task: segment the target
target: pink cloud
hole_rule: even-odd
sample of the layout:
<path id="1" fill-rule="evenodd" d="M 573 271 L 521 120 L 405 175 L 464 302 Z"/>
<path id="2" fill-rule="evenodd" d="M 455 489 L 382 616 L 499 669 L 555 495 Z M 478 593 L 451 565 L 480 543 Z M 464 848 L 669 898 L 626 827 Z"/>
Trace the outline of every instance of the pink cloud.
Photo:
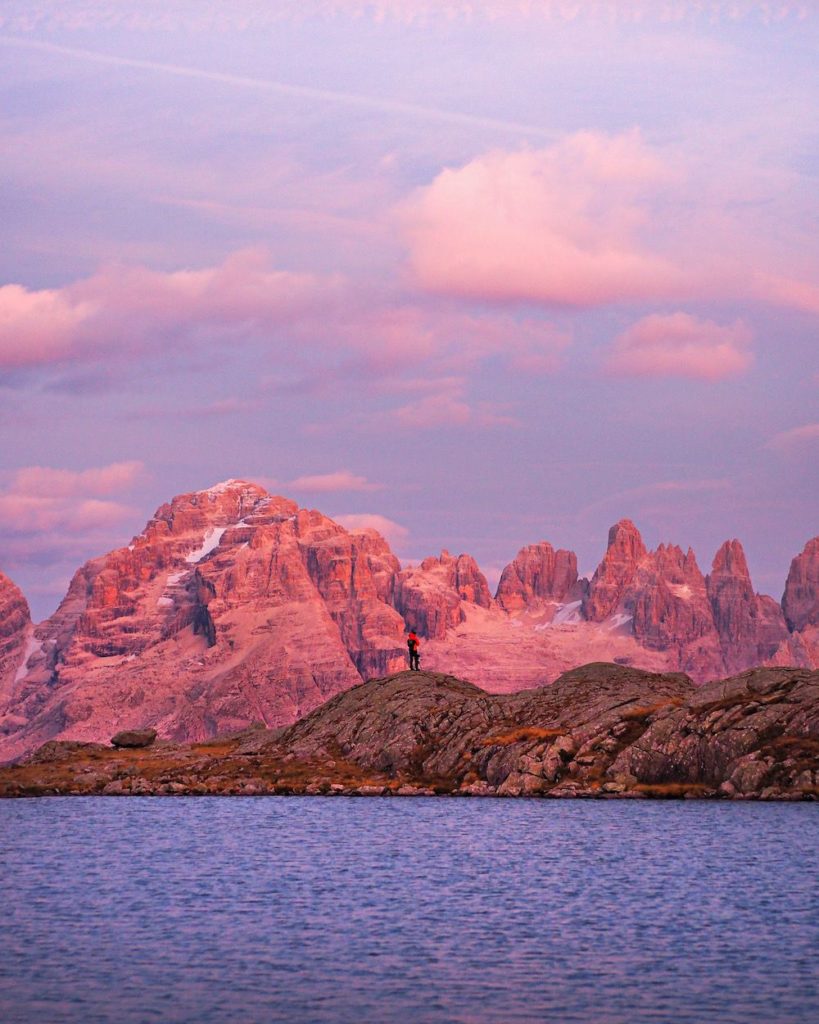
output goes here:
<path id="1" fill-rule="evenodd" d="M 433 367 L 434 376 L 464 372 L 490 358 L 501 358 L 512 370 L 541 374 L 554 373 L 561 367 L 564 353 L 571 343 L 571 335 L 548 321 L 488 312 L 479 317 L 447 308 L 442 310 L 413 305 L 390 306 L 382 305 L 374 308 L 338 308 L 326 346 L 335 349 L 344 349 L 360 357 L 359 370 L 373 377 L 389 377 L 424 365 Z M 305 339 L 315 335 L 315 322 L 304 321 L 298 329 Z"/>
<path id="2" fill-rule="evenodd" d="M 94 497 L 106 496 L 132 488 L 145 473 L 144 464 L 140 461 L 126 461 L 81 471 L 72 471 L 39 466 L 21 468 L 14 473 L 11 485 L 12 492 L 22 495 L 50 498 L 60 498 L 73 496 Z"/>
<path id="3" fill-rule="evenodd" d="M 116 352 L 127 354 L 173 341 L 178 345 L 197 337 L 201 331 L 226 332 L 240 339 L 251 330 L 288 323 L 333 301 L 341 281 L 334 277 L 320 279 L 313 275 L 290 273 L 269 268 L 267 255 L 260 248 L 233 252 L 218 266 L 199 270 L 155 271 L 142 266 L 113 265 L 102 268 L 97 274 L 59 289 L 32 291 L 16 284 L 0 287 L 0 367 L 20 367 Z"/>
<path id="4" fill-rule="evenodd" d="M 63 359 L 71 354 L 78 342 L 85 324 L 95 312 L 95 305 L 91 302 L 74 301 L 66 292 L 58 290 L 30 291 L 16 283 L 0 286 L 0 365 L 11 368 Z"/>
<path id="5" fill-rule="evenodd" d="M 768 274 L 761 274 L 756 277 L 754 290 L 757 296 L 763 300 L 811 314 L 819 314 L 819 285 L 808 281 Z"/>
<path id="6" fill-rule="evenodd" d="M 118 501 L 110 500 L 112 495 L 126 492 L 136 486 L 144 475 L 144 466 L 140 461 L 114 463 L 81 471 L 70 471 L 38 466 L 21 468 L 12 474 L 6 486 L 0 493 L 0 528 L 19 539 L 24 538 L 34 550 L 53 547 L 59 535 L 87 535 L 91 537 L 120 526 L 134 514 L 134 509 Z"/>
<path id="7" fill-rule="evenodd" d="M 249 337 L 272 337 L 279 346 L 284 373 L 298 371 L 305 353 L 321 351 L 323 360 L 308 359 L 311 384 L 334 385 L 340 363 L 371 379 L 397 378 L 419 366 L 435 377 L 467 371 L 489 358 L 500 358 L 512 372 L 545 374 L 557 371 L 572 337 L 544 319 L 495 314 L 476 316 L 455 310 L 394 301 L 391 293 L 355 294 L 340 277 L 289 273 L 269 268 L 263 249 L 235 252 L 217 266 L 196 270 L 156 271 L 143 266 L 108 265 L 89 278 L 53 290 L 33 291 L 14 284 L 0 288 L 0 368 L 134 359 L 151 350 L 178 350 L 208 342 L 240 344 Z M 233 396 L 189 410 L 199 415 L 220 415 L 249 411 L 249 398 Z"/>
<path id="8" fill-rule="evenodd" d="M 0 495 L 0 527 L 19 533 L 49 533 L 56 530 L 73 533 L 83 533 L 111 527 L 120 523 L 134 513 L 132 509 L 120 503 L 95 499 L 76 501 L 57 498 L 39 497 L 10 493 Z"/>
<path id="9" fill-rule="evenodd" d="M 390 415 L 400 426 L 411 429 L 432 429 L 446 427 L 471 427 L 516 426 L 519 422 L 495 404 L 486 402 L 470 403 L 466 396 L 466 389 L 463 382 L 456 379 L 451 381 L 444 381 L 440 389 L 403 405 L 393 410 Z"/>
<path id="10" fill-rule="evenodd" d="M 446 168 L 399 207 L 397 219 L 407 242 L 410 268 L 418 285 L 437 294 L 495 302 L 519 302 L 585 307 L 621 302 L 693 299 L 758 301 L 811 313 L 819 312 L 819 287 L 815 260 L 797 235 L 777 228 L 752 213 L 759 197 L 774 188 L 784 194 L 797 183 L 783 171 L 774 184 L 753 162 L 728 187 L 716 175 L 706 154 L 695 158 L 676 147 L 649 147 L 636 129 L 616 136 L 583 131 L 539 149 L 491 150 L 461 166 Z"/>
<path id="11" fill-rule="evenodd" d="M 360 352 L 366 360 L 366 368 L 376 374 L 425 360 L 440 351 L 444 342 L 440 333 L 440 324 L 435 324 L 416 306 L 399 305 L 364 309 L 349 308 L 332 327 L 332 346 L 343 346 L 353 352 Z M 306 328 L 311 334 L 314 330 L 314 324 L 306 324 Z"/>
<path id="12" fill-rule="evenodd" d="M 671 376 L 716 381 L 741 374 L 750 367 L 754 357 L 748 348 L 752 333 L 741 320 L 724 326 L 677 311 L 672 314 L 646 316 L 616 337 L 605 364 L 607 371 L 613 374 L 654 377 Z"/>
<path id="13" fill-rule="evenodd" d="M 99 302 L 102 296 L 107 307 L 114 307 L 122 314 L 154 322 L 179 324 L 186 321 L 230 324 L 279 322 L 292 317 L 315 303 L 317 296 L 317 280 L 313 275 L 292 273 L 271 269 L 266 252 L 259 247 L 232 252 L 219 266 L 197 270 L 179 270 L 165 273 L 138 266 L 108 266 L 90 279 L 72 287 L 73 293 L 81 297 L 87 296 Z M 324 283 L 330 289 L 333 281 Z"/>
<path id="14" fill-rule="evenodd" d="M 367 513 L 349 514 L 333 516 L 334 521 L 349 531 L 374 530 L 383 536 L 391 546 L 400 547 L 409 535 L 409 530 L 402 525 L 380 514 Z"/>
<path id="15" fill-rule="evenodd" d="M 521 300 L 580 306 L 678 293 L 685 289 L 685 274 L 642 240 L 655 194 L 675 178 L 669 168 L 635 131 L 612 137 L 590 132 L 578 133 L 542 150 L 491 151 L 458 168 L 443 170 L 428 187 L 420 189 L 400 213 L 409 244 L 411 267 L 421 285 L 436 292 L 494 300 Z"/>
<path id="16" fill-rule="evenodd" d="M 791 454 L 819 442 L 819 423 L 810 423 L 777 434 L 765 444 L 765 448 L 785 454 Z"/>
<path id="17" fill-rule="evenodd" d="M 301 476 L 284 485 L 286 488 L 324 493 L 342 491 L 373 491 L 383 489 L 383 485 L 369 482 L 365 477 L 354 474 L 346 470 L 342 470 L 331 473 Z"/>
<path id="18" fill-rule="evenodd" d="M 432 428 L 444 426 L 463 426 L 469 424 L 473 412 L 468 403 L 464 401 L 462 389 L 452 389 L 429 395 L 399 407 L 394 412 L 395 419 L 402 425 L 413 428 Z"/>

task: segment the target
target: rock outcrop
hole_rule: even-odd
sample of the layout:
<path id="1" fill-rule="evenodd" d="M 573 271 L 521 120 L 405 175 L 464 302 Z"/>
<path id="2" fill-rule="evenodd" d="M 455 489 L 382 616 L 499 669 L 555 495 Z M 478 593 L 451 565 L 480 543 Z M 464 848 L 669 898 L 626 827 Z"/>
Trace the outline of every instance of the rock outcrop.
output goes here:
<path id="1" fill-rule="evenodd" d="M 136 749 L 145 748 L 151 746 L 156 739 L 157 735 L 156 731 L 152 729 L 145 730 L 131 730 L 118 732 L 111 739 L 112 746 L 116 748 L 123 748 Z"/>
<path id="2" fill-rule="evenodd" d="M 564 674 L 551 686 L 520 694 L 495 696 L 453 676 L 407 672 L 362 684 L 334 697 L 289 729 L 272 731 L 256 726 L 211 742 L 186 747 L 163 742 L 127 758 L 101 745 L 51 741 L 24 764 L 0 770 L 0 796 L 22 796 L 56 792 L 112 795 L 201 794 L 431 795 L 632 798 L 704 797 L 742 799 L 819 800 L 819 672 L 796 669 L 757 669 L 699 689 L 682 673 L 649 673 L 608 664 L 590 664 Z"/>

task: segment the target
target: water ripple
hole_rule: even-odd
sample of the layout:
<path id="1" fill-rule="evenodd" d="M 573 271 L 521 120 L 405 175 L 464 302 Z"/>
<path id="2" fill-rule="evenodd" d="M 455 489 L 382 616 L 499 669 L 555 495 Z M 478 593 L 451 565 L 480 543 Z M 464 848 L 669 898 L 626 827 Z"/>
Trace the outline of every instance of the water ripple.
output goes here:
<path id="1" fill-rule="evenodd" d="M 96 1022 L 184 1024 L 417 1022 L 421 1024 L 510 1024 L 514 1022 L 698 1024 L 812 1024 L 816 1019 L 819 904 L 816 888 L 819 809 L 816 805 L 673 803 L 235 798 L 49 799 L 0 802 L 0 880 L 4 891 L 0 927 L 0 1018 L 7 1024 Z"/>

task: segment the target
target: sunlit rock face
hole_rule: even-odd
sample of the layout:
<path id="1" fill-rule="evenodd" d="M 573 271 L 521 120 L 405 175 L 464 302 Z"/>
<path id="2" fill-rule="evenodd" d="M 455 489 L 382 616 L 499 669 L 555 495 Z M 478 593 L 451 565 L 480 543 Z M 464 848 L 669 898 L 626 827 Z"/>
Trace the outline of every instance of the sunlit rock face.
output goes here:
<path id="1" fill-rule="evenodd" d="M 486 580 L 474 559 L 468 555 L 453 556 L 446 550 L 440 556 L 427 558 L 419 566 L 400 573 L 395 586 L 395 603 L 408 625 L 429 639 L 443 639 L 448 630 L 458 626 L 465 618 L 464 605 L 472 605 L 487 609 L 493 607 L 493 600 Z"/>
<path id="2" fill-rule="evenodd" d="M 792 560 L 782 600 L 782 609 L 790 635 L 787 642 L 783 643 L 775 656 L 777 664 L 799 664 L 819 666 L 819 536 L 808 541 L 803 551 Z"/>
<path id="3" fill-rule="evenodd" d="M 625 519 L 612 526 L 609 532 L 607 551 L 592 578 L 588 592 L 583 600 L 583 614 L 588 621 L 601 622 L 619 610 L 628 609 L 633 599 L 634 585 L 638 569 L 647 556 L 647 550 L 638 529 L 631 520 Z"/>
<path id="4" fill-rule="evenodd" d="M 724 543 L 715 556 L 707 582 L 707 586 L 726 671 L 739 671 L 745 668 L 764 663 L 774 656 L 781 643 L 787 639 L 788 631 L 781 608 L 770 599 L 762 597 L 754 592 L 743 548 L 739 541 L 731 540 Z"/>
<path id="5" fill-rule="evenodd" d="M 19 588 L 6 576 L 0 571 L 0 704 L 10 696 L 16 679 L 24 665 L 26 650 L 31 633 L 31 622 L 28 604 Z"/>
<path id="6" fill-rule="evenodd" d="M 548 684 L 565 672 L 590 661 L 606 661 L 653 672 L 686 671 L 697 684 L 760 664 L 815 666 L 819 660 L 816 569 L 819 540 L 812 541 L 792 565 L 782 609 L 772 598 L 755 594 L 740 542 L 726 541 L 705 578 L 692 551 L 665 544 L 650 552 L 633 522 L 622 520 L 610 529 L 607 552 L 590 580 L 578 578 L 576 555 L 543 541 L 523 548 L 503 571 L 495 597 L 472 556 L 445 552 L 404 569 L 382 536 L 372 530 L 349 531 L 322 514 L 242 480 L 230 480 L 204 491 L 181 495 L 160 507 L 132 543 L 86 563 L 75 573 L 62 604 L 49 620 L 32 627 L 24 597 L 6 577 L 0 579 L 0 760 L 10 760 L 50 739 L 99 740 L 125 729 L 155 728 L 161 738 L 195 741 L 258 721 L 275 728 L 296 721 L 332 695 L 407 665 L 406 631 L 412 627 L 421 635 L 421 665 L 426 671 L 457 673 L 490 692 L 512 692 Z"/>
<path id="7" fill-rule="evenodd" d="M 809 540 L 802 552 L 792 560 L 782 600 L 782 607 L 788 627 L 792 630 L 802 630 L 807 627 L 819 627 L 819 536 Z"/>
<path id="8" fill-rule="evenodd" d="M 499 605 L 508 613 L 534 607 L 539 601 L 552 602 L 567 602 L 583 596 L 585 581 L 578 581 L 577 558 L 574 552 L 562 549 L 556 550 L 547 541 L 521 548 L 513 561 L 503 570 L 499 583 L 496 598 Z"/>

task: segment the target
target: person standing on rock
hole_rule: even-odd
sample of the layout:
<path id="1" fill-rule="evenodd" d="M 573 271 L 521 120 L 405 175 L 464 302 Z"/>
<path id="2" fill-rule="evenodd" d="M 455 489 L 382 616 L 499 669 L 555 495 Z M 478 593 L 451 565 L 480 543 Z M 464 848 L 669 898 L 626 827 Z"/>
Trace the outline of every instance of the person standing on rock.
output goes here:
<path id="1" fill-rule="evenodd" d="M 420 671 L 420 664 L 419 639 L 414 630 L 410 630 L 407 641 L 409 656 L 409 664 L 411 670 Z"/>

